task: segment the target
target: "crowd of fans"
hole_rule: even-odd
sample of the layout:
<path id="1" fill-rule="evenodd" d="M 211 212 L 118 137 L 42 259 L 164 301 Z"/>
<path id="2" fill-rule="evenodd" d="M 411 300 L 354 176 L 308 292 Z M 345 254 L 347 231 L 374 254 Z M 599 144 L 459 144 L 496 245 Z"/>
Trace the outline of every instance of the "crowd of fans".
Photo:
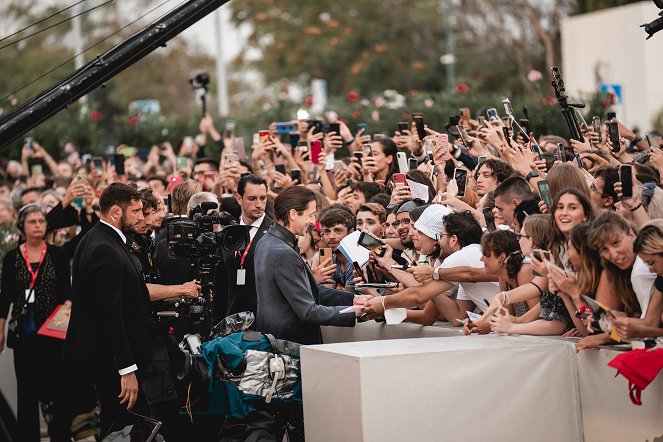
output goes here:
<path id="1" fill-rule="evenodd" d="M 646 141 L 614 117 L 597 126 L 580 127 L 586 141 L 568 140 L 556 135 L 529 134 L 485 109 L 476 111 L 476 120 L 464 111 L 456 127 L 427 122 L 419 114 L 410 122 L 394 122 L 394 134 L 372 134 L 366 124 L 353 131 L 342 121 L 299 120 L 273 124 L 253 137 L 251 149 L 246 152 L 237 134 L 218 131 L 210 114 L 201 119 L 198 136 L 184 139 L 177 148 L 166 142 L 146 150 L 120 145 L 110 157 L 81 156 L 71 144 L 58 162 L 35 140 L 23 147 L 20 161 L 4 159 L 0 172 L 0 242 L 4 254 L 32 234 L 26 223 L 41 224 L 40 212 L 25 213 L 22 226 L 16 227 L 18 210 L 31 203 L 42 206 L 47 226 L 37 232 L 50 245 L 63 246 L 70 259 L 79 240 L 99 218 L 98 196 L 112 181 L 133 182 L 139 190 L 152 189 L 144 204 L 145 227 L 157 240 L 165 238 L 164 226 L 169 218 L 187 215 L 190 197 L 203 191 L 214 194 L 222 209 L 238 219 L 241 212 L 236 200 L 238 182 L 244 174 L 254 174 L 267 181 L 266 214 L 274 220 L 273 199 L 288 186 L 304 186 L 316 192 L 316 221 L 299 240 L 299 250 L 319 284 L 353 293 L 358 282 L 398 284 L 393 289 L 363 289 L 365 318 L 380 317 L 388 308 L 407 308 L 407 321 L 423 324 L 446 321 L 470 334 L 496 332 L 513 334 L 578 336 L 577 350 L 624 340 L 663 336 L 663 193 L 660 188 L 663 163 L 660 135 L 650 133 Z M 341 240 L 359 229 L 383 243 L 371 250 L 368 263 L 359 270 L 341 249 Z M 591 319 L 592 306 L 587 297 L 611 312 L 607 327 Z M 9 309 L 6 261 L 3 267 L 0 318 L 7 318 Z M 192 280 L 193 276 L 161 271 L 159 283 L 168 285 Z M 607 123 L 616 123 L 619 129 L 619 147 L 612 144 Z M 165 242 L 156 244 L 153 259 L 164 261 Z M 57 301 L 67 298 L 58 287 Z M 124 155 L 123 172 L 117 163 Z M 630 173 L 631 183 L 620 182 Z M 17 253 L 6 255 L 14 263 Z"/>

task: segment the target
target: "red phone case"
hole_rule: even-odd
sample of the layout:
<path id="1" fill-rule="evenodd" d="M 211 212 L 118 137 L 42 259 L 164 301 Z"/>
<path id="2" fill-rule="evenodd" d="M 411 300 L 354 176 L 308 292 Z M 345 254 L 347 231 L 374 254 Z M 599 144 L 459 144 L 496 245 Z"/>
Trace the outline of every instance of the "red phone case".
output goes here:
<path id="1" fill-rule="evenodd" d="M 313 164 L 319 164 L 319 162 L 320 158 L 319 158 L 322 151 L 322 145 L 321 141 L 317 140 L 311 144 L 311 160 Z"/>

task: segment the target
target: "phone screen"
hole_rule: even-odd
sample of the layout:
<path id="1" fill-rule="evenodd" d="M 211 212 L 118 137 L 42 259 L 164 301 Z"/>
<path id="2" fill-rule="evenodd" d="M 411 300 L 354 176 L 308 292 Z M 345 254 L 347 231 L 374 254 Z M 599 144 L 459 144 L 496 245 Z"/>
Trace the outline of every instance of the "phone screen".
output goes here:
<path id="1" fill-rule="evenodd" d="M 301 182 L 301 170 L 297 169 L 292 169 L 291 172 L 291 179 L 294 181 Z"/>
<path id="2" fill-rule="evenodd" d="M 632 175 L 632 165 L 619 165 L 620 181 L 622 185 L 622 194 L 623 198 L 630 198 L 633 196 Z"/>
<path id="3" fill-rule="evenodd" d="M 551 192 L 547 180 L 542 180 L 537 182 L 538 187 L 540 196 L 550 211 L 552 204 L 553 200 Z"/>
<path id="4" fill-rule="evenodd" d="M 340 135 L 340 123 L 330 123 L 329 126 L 329 132 L 335 132 L 336 135 Z"/>
<path id="5" fill-rule="evenodd" d="M 279 164 L 275 166 L 276 171 L 280 173 L 285 175 L 286 173 L 286 169 L 284 165 L 283 164 Z"/>
<path id="6" fill-rule="evenodd" d="M 419 113 L 417 113 L 413 115 L 413 119 L 415 123 L 418 134 L 419 139 L 422 141 L 425 136 L 425 131 L 424 124 L 423 115 Z"/>
<path id="7" fill-rule="evenodd" d="M 365 232 L 362 232 L 357 242 L 357 244 L 367 249 L 372 250 L 384 246 L 384 243 L 370 235 Z"/>
<path id="8" fill-rule="evenodd" d="M 459 168 L 455 168 L 454 172 L 454 176 L 458 187 L 458 192 L 457 196 L 461 197 L 464 196 L 466 186 L 467 170 Z"/>
<path id="9" fill-rule="evenodd" d="M 460 139 L 462 143 L 465 147 L 470 147 L 471 144 L 467 133 L 464 126 L 460 125 L 456 125 L 457 129 L 460 136 Z"/>
<path id="10" fill-rule="evenodd" d="M 398 130 L 403 136 L 404 131 L 408 131 L 410 127 L 408 122 L 399 122 L 398 125 Z"/>
<path id="11" fill-rule="evenodd" d="M 619 152 L 620 148 L 619 131 L 617 123 L 613 121 L 609 122 L 609 140 L 611 141 L 612 145 L 612 152 Z"/>
<path id="12" fill-rule="evenodd" d="M 125 158 L 123 154 L 114 154 L 114 161 L 115 171 L 117 175 L 121 176 L 125 175 Z"/>

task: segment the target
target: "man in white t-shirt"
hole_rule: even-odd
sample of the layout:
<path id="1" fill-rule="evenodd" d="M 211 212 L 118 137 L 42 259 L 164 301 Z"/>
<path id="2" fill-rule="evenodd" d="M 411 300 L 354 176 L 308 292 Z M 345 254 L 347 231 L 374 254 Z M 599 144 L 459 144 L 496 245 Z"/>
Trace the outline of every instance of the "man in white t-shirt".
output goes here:
<path id="1" fill-rule="evenodd" d="M 439 316 L 457 325 L 455 320 L 467 318 L 467 311 L 474 311 L 477 306 L 483 312 L 487 306 L 486 302 L 490 303 L 494 295 L 499 292 L 499 285 L 494 282 L 465 282 L 457 283 L 438 279 L 440 273 L 436 270 L 433 274 L 434 279 L 421 286 L 408 288 L 396 294 L 370 300 L 364 307 L 363 311 L 369 313 L 369 317 L 382 314 L 385 308 L 408 307 L 415 305 L 420 305 L 432 300 Z M 484 266 L 480 259 L 482 255 L 480 245 L 482 230 L 478 222 L 470 212 L 455 212 L 445 216 L 443 222 L 440 243 L 442 256 L 447 256 L 439 268 L 465 266 L 482 269 Z M 444 293 L 460 284 L 458 299 L 454 300 Z"/>

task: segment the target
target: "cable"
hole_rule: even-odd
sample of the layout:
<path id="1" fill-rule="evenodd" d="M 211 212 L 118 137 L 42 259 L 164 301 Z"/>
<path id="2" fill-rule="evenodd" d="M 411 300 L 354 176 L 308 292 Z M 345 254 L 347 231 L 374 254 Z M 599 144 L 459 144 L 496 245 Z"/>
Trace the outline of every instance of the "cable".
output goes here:
<path id="1" fill-rule="evenodd" d="M 39 34 L 45 31 L 55 27 L 61 24 L 71 20 L 76 17 L 83 15 L 94 10 L 114 1 L 115 0 L 109 0 L 99 5 L 95 6 L 80 13 L 67 18 L 61 21 L 48 26 L 33 33 L 25 36 L 10 43 L 0 46 L 0 50 L 16 44 L 22 41 Z"/>
<path id="2" fill-rule="evenodd" d="M 142 15 L 133 21 L 89 47 L 80 52 L 62 63 L 58 65 L 16 90 L 1 98 L 0 99 L 0 103 L 4 102 L 5 100 L 50 74 L 56 70 L 73 61 L 79 56 L 99 45 L 114 36 L 128 27 L 134 24 L 157 9 L 170 2 L 172 0 L 165 0 L 165 1 Z"/>
<path id="3" fill-rule="evenodd" d="M 77 5 L 88 0 L 81 0 L 76 3 L 65 8 L 51 15 L 40 20 L 21 29 L 13 33 L 2 38 L 0 38 L 0 42 L 1 42 L 18 34 L 45 21 L 70 9 Z"/>

